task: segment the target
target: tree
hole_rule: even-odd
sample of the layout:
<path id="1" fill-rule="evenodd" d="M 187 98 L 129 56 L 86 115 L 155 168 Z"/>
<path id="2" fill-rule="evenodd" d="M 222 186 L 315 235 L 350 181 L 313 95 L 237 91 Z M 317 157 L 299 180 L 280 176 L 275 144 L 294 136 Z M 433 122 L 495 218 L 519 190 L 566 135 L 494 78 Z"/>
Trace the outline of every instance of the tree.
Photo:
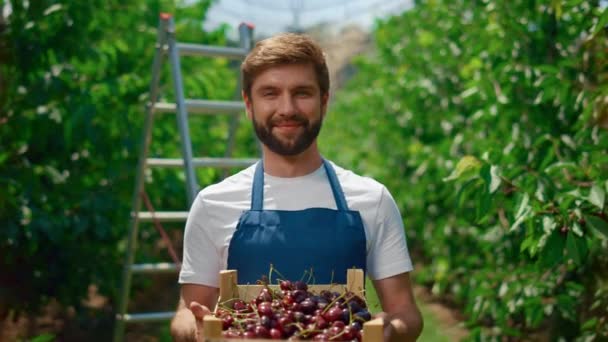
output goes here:
<path id="1" fill-rule="evenodd" d="M 474 334 L 523 337 L 540 329 L 565 338 L 608 336 L 607 305 L 608 227 L 605 194 L 608 190 L 607 86 L 606 29 L 608 14 L 598 1 L 417 1 L 413 9 L 378 24 L 375 35 L 378 58 L 358 60 L 358 74 L 339 96 L 326 124 L 325 146 L 328 154 L 384 181 L 393 192 L 403 211 L 409 243 L 424 267 L 416 273 L 419 281 L 430 286 L 434 292 L 462 305 Z"/>
<path id="2" fill-rule="evenodd" d="M 1 268 L 0 317 L 10 310 L 35 312 L 40 305 L 55 297 L 64 305 L 78 306 L 90 283 L 98 284 L 103 294 L 113 297 L 119 286 L 134 179 L 144 106 L 147 97 L 159 12 L 172 12 L 176 20 L 177 37 L 181 40 L 205 44 L 226 45 L 224 30 L 203 32 L 201 27 L 211 0 L 175 4 L 170 1 L 49 1 L 13 1 L 0 3 L 10 8 L 10 14 L 0 22 L 0 147 L 0 232 Z M 184 60 L 182 64 L 187 96 L 226 99 L 233 97 L 236 78 L 226 60 Z M 148 190 L 158 207 L 186 207 L 184 184 L 179 172 L 157 172 L 147 179 L 161 185 Z M 157 119 L 152 151 L 154 155 L 179 156 L 175 117 Z M 220 139 L 228 122 L 217 119 L 207 122 L 208 133 L 192 135 L 194 143 L 212 153 L 222 153 Z M 172 100 L 172 84 L 165 68 L 161 98 Z M 151 242 L 143 242 L 140 254 L 149 253 Z M 200 176 L 207 180 L 216 178 L 218 173 L 206 172 Z"/>

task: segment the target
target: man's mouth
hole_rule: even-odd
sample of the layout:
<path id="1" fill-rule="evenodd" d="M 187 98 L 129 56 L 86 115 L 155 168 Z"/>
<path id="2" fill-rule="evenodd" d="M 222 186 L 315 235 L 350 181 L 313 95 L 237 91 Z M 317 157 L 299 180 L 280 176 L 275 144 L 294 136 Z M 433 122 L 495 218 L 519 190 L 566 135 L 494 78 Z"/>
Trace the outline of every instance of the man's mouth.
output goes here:
<path id="1" fill-rule="evenodd" d="M 287 122 L 282 122 L 275 124 L 275 127 L 298 127 L 302 125 L 302 123 L 294 121 L 285 121 Z"/>

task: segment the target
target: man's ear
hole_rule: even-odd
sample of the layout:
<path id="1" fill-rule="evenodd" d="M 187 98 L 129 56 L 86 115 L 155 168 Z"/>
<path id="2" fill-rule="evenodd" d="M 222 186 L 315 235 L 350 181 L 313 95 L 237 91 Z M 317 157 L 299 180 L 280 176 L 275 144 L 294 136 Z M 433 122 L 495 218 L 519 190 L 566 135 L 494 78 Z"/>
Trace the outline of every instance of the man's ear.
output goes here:
<path id="1" fill-rule="evenodd" d="M 243 89 L 242 92 L 241 92 L 243 100 L 245 104 L 246 114 L 247 116 L 251 121 L 252 117 L 252 111 L 253 113 L 252 107 L 252 103 L 251 99 Z"/>

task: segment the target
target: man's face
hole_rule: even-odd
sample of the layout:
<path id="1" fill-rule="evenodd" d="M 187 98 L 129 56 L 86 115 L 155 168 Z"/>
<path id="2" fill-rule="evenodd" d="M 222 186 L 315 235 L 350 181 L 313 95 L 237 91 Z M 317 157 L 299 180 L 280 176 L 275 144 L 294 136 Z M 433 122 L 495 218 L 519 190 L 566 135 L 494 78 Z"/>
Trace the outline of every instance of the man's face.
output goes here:
<path id="1" fill-rule="evenodd" d="M 328 95 L 321 96 L 319 87 L 314 69 L 311 64 L 295 64 L 272 67 L 260 73 L 255 79 L 252 85 L 250 98 L 243 93 L 247 109 L 247 114 L 254 124 L 255 131 L 260 141 L 272 151 L 280 155 L 291 156 L 297 155 L 308 149 L 318 136 L 326 110 Z"/>

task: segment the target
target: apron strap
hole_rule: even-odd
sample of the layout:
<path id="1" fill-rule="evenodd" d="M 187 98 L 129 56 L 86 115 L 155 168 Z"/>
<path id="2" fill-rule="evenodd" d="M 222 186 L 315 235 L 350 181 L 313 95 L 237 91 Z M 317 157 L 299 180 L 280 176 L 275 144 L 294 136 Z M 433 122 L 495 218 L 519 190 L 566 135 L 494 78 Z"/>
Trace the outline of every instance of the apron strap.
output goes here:
<path id="1" fill-rule="evenodd" d="M 264 182 L 263 159 L 260 159 L 257 164 L 254 175 L 252 190 L 251 210 L 255 210 L 260 211 L 263 209 L 263 202 Z"/>
<path id="2" fill-rule="evenodd" d="M 338 211 L 349 211 L 348 206 L 341 186 L 334 169 L 331 165 L 327 160 L 323 159 L 323 163 L 329 180 L 336 204 Z"/>
<path id="3" fill-rule="evenodd" d="M 255 210 L 259 211 L 263 210 L 264 173 L 263 166 L 263 160 L 261 160 L 257 163 L 254 175 L 252 190 L 251 210 Z M 340 211 L 349 211 L 348 206 L 342 189 L 334 169 L 327 160 L 323 159 L 323 164 L 333 193 L 337 208 Z"/>

